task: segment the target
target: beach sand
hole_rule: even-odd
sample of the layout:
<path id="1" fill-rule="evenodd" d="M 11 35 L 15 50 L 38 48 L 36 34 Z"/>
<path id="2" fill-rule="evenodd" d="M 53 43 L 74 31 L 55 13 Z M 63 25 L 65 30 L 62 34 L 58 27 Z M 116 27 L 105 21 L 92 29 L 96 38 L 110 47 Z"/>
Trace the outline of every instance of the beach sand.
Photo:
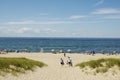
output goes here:
<path id="1" fill-rule="evenodd" d="M 24 74 L 19 74 L 18 76 L 14 76 L 10 74 L 9 74 L 5 76 L 0 76 L 0 80 L 120 80 L 120 75 L 119 77 L 120 71 L 116 72 L 118 73 L 113 75 L 112 72 L 108 72 L 103 74 L 100 73 L 95 75 L 91 74 L 86 74 L 88 73 L 82 72 L 82 71 L 79 67 L 75 67 L 74 65 L 76 65 L 78 63 L 90 60 L 102 58 L 120 58 L 120 55 L 112 55 L 108 56 L 108 55 L 97 54 L 93 56 L 92 55 L 78 54 L 67 54 L 65 58 L 63 55 L 64 54 L 60 54 L 44 53 L 10 53 L 6 54 L 0 54 L 0 57 L 24 57 L 35 60 L 44 62 L 45 63 L 49 66 L 41 68 L 37 68 L 34 72 L 30 71 L 28 71 Z M 70 67 L 67 65 L 66 64 L 62 66 L 60 64 L 60 58 L 64 58 L 63 59 L 66 63 L 67 59 L 67 56 L 71 57 L 73 64 L 73 67 Z"/>

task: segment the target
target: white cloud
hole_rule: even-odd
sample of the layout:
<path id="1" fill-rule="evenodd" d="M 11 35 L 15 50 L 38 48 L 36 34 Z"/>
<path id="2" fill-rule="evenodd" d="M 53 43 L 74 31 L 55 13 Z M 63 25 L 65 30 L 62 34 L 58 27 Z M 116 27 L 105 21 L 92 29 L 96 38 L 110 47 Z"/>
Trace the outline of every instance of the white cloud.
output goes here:
<path id="1" fill-rule="evenodd" d="M 0 28 L 1 32 L 1 33 L 10 34 L 22 34 L 26 33 L 33 32 L 35 33 L 36 29 L 31 28 L 27 27 L 23 27 L 19 28 L 11 27 L 10 28 L 6 27 L 2 28 L 4 27 Z"/>
<path id="2" fill-rule="evenodd" d="M 109 16 L 103 17 L 103 19 L 120 19 L 120 15 L 111 15 Z"/>
<path id="3" fill-rule="evenodd" d="M 96 6 L 100 5 L 104 3 L 104 0 L 100 0 L 94 5 Z"/>
<path id="4" fill-rule="evenodd" d="M 74 24 L 87 23 L 100 23 L 104 21 L 34 21 L 30 20 L 32 21 L 21 21 L 17 22 L 19 21 L 6 22 L 3 24 L 12 25 L 32 25 L 30 24 L 34 25 L 36 24 L 43 25 L 55 25 L 59 24 L 57 25 L 64 24 Z"/>
<path id="5" fill-rule="evenodd" d="M 11 37 L 9 36 L 14 36 L 25 37 L 29 37 L 29 36 L 33 37 L 37 36 L 35 37 L 39 36 L 38 37 L 42 36 L 46 36 L 51 35 L 52 36 L 53 35 L 57 35 L 55 34 L 61 32 L 51 28 L 42 28 L 42 29 L 38 27 L 37 28 L 31 27 L 13 27 L 7 28 L 9 27 L 4 27 L 0 26 L 0 32 L 1 30 L 0 35 L 0 36 L 4 36 L 3 37 L 7 36 Z"/>
<path id="6" fill-rule="evenodd" d="M 7 24 L 34 24 L 35 22 L 31 20 L 26 20 L 28 21 L 19 21 L 7 22 Z"/>
<path id="7" fill-rule="evenodd" d="M 5 25 L 10 25 L 8 26 L 13 25 L 26 25 L 24 26 L 29 25 L 58 25 L 63 24 L 61 25 L 68 24 L 66 25 L 70 24 L 74 24 L 87 23 L 98 23 L 103 21 L 83 21 L 75 20 L 73 19 L 85 18 L 89 16 L 76 15 L 72 15 L 74 16 L 69 16 L 71 17 L 67 18 L 67 20 L 48 20 L 44 21 L 46 20 L 42 21 L 43 20 L 39 21 L 31 20 L 17 21 L 12 21 L 1 23 Z M 72 19 L 74 20 L 69 20 Z"/>
<path id="8" fill-rule="evenodd" d="M 12 31 L 15 33 L 23 33 L 30 32 L 34 32 L 34 29 L 26 27 L 23 27 L 16 30 L 14 28 Z"/>
<path id="9" fill-rule="evenodd" d="M 87 16 L 75 15 L 74 16 L 70 16 L 70 19 L 76 19 L 85 18 Z"/>
<path id="10" fill-rule="evenodd" d="M 14 21 L 5 23 L 5 24 L 12 25 L 19 25 L 32 24 L 70 24 L 79 23 L 81 22 L 73 21 L 35 21 L 29 20 L 31 21 Z M 76 18 L 77 18 L 77 17 L 76 16 Z"/>
<path id="11" fill-rule="evenodd" d="M 16 21 L 4 23 L 7 24 L 15 25 L 26 24 L 69 24 L 74 23 L 78 23 L 80 22 L 70 21 L 35 21 L 29 20 L 31 21 Z"/>
<path id="12" fill-rule="evenodd" d="M 119 9 L 109 8 L 101 8 L 103 9 L 99 9 L 94 12 L 91 13 L 93 14 L 120 14 L 120 10 Z"/>

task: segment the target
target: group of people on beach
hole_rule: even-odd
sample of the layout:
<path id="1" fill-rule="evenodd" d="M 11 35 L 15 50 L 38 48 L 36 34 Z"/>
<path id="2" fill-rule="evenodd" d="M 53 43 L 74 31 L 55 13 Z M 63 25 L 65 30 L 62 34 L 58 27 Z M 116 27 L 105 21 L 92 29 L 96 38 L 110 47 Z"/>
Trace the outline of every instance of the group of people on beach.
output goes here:
<path id="1" fill-rule="evenodd" d="M 24 52 L 29 53 L 31 52 L 27 49 L 21 49 L 17 50 L 9 49 L 2 49 L 4 50 L 0 49 L 0 54 L 13 53 L 17 53 Z"/>
<path id="2" fill-rule="evenodd" d="M 72 59 L 68 56 L 66 64 L 70 66 L 74 65 L 72 63 Z M 64 61 L 61 57 L 60 59 L 60 64 L 63 65 L 66 63 Z M 64 57 L 66 57 L 66 54 L 64 52 Z"/>

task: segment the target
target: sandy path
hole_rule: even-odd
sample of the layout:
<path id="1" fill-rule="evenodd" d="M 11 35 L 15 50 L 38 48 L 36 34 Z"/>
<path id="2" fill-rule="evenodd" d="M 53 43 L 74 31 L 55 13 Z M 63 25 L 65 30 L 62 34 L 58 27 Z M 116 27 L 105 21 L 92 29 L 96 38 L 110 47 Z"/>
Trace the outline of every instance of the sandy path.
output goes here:
<path id="1" fill-rule="evenodd" d="M 119 74 L 114 75 L 114 76 L 110 74 L 105 75 L 99 74 L 98 75 L 86 74 L 79 69 L 78 67 L 74 67 L 74 65 L 80 62 L 87 61 L 87 60 L 96 59 L 106 57 L 108 57 L 106 58 L 111 57 L 120 58 L 120 54 L 119 56 L 111 56 L 101 55 L 101 54 L 93 56 L 89 55 L 77 54 L 67 54 L 67 56 L 70 56 L 73 62 L 73 67 L 69 67 L 69 66 L 65 64 L 64 66 L 61 66 L 59 63 L 60 58 L 62 57 L 64 60 L 65 62 L 67 59 L 67 57 L 63 57 L 63 54 L 46 54 L 48 53 L 43 54 L 39 53 L 41 54 L 36 53 L 38 54 L 32 53 L 34 54 L 23 53 L 19 54 L 12 54 L 0 55 L 0 57 L 24 57 L 40 61 L 42 61 L 47 64 L 48 64 L 48 67 L 40 68 L 41 69 L 36 69 L 35 73 L 30 71 L 25 74 L 20 74 L 20 75 L 16 77 L 14 76 L 8 75 L 4 77 L 0 76 L 0 80 L 120 80 Z"/>

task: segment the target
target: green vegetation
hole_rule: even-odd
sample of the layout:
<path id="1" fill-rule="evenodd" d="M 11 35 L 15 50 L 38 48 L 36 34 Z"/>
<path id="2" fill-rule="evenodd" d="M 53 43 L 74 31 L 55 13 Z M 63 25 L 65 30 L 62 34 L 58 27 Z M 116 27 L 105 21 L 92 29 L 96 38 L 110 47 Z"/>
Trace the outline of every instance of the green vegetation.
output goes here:
<path id="1" fill-rule="evenodd" d="M 120 59 L 116 58 L 105 58 L 107 59 L 101 58 L 103 59 L 93 60 L 89 61 L 80 63 L 80 64 L 75 65 L 81 67 L 79 68 L 84 68 L 84 70 L 87 66 L 88 67 L 92 70 L 96 72 L 97 73 L 101 73 L 99 72 L 103 73 L 107 72 L 109 69 L 115 67 L 116 65 L 119 69 L 120 71 Z M 94 69 L 95 70 L 93 70 L 93 69 Z"/>
<path id="2" fill-rule="evenodd" d="M 0 75 L 5 75 L 7 73 L 11 73 L 15 75 L 18 73 L 25 73 L 25 71 L 30 70 L 32 71 L 36 68 L 34 67 L 39 67 L 48 66 L 42 62 L 36 61 L 30 59 L 22 58 L 7 58 L 1 57 L 0 60 Z"/>

